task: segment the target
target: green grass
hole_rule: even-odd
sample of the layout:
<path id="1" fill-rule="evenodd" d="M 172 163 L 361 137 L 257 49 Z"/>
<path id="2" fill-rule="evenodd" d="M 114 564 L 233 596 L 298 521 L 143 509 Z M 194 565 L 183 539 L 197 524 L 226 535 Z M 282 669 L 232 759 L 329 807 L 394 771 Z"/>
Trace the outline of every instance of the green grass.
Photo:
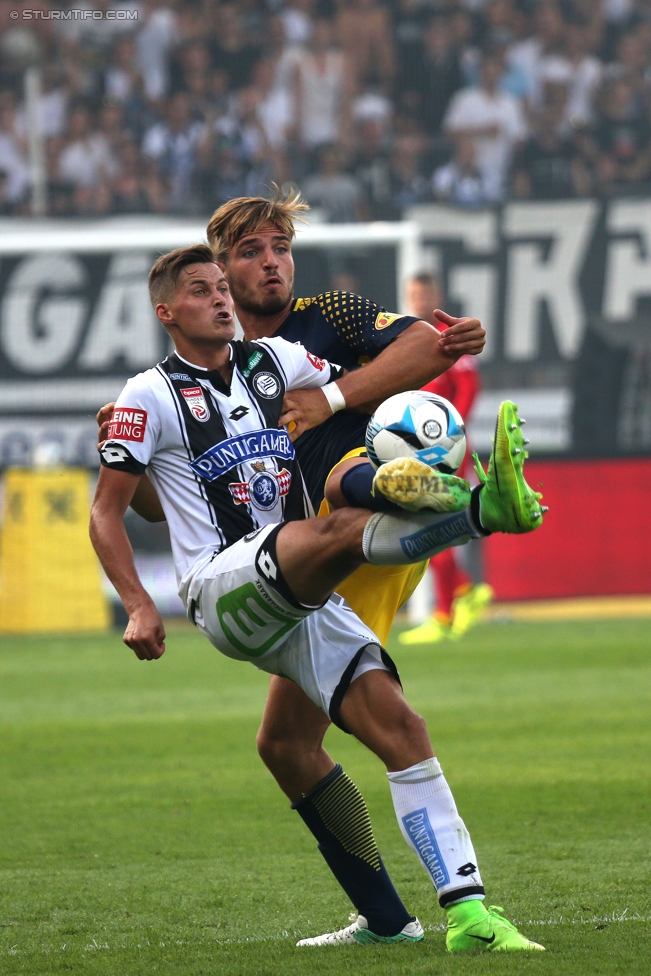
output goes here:
<path id="1" fill-rule="evenodd" d="M 409 699 L 428 719 L 436 749 L 474 840 L 491 904 L 501 904 L 525 932 L 548 947 L 547 954 L 458 957 L 445 954 L 442 918 L 427 878 L 399 835 L 382 766 L 355 742 L 334 729 L 328 744 L 367 798 L 381 850 L 403 898 L 429 930 L 425 942 L 415 946 L 296 950 L 295 938 L 345 925 L 351 907 L 326 870 L 312 839 L 257 758 L 254 741 L 268 679 L 249 666 L 224 659 L 193 631 L 173 631 L 161 662 L 139 663 L 115 635 L 103 638 L 5 639 L 0 642 L 0 973 L 58 974 L 256 976 L 463 974 L 647 974 L 651 971 L 649 822 L 651 770 L 649 625 L 648 621 L 529 625 L 487 625 L 456 645 L 395 651 Z"/>

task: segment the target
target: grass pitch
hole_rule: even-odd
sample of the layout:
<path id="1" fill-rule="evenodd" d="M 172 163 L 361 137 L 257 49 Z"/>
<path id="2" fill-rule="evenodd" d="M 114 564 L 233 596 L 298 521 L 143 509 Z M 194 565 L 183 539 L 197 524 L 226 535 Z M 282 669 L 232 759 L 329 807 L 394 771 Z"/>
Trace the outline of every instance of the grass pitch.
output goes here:
<path id="1" fill-rule="evenodd" d="M 444 949 L 443 919 L 426 876 L 400 837 L 382 767 L 374 757 L 336 729 L 329 733 L 328 747 L 359 785 L 368 802 L 380 848 L 402 896 L 427 929 L 426 941 L 414 946 L 295 949 L 295 939 L 345 925 L 350 908 L 315 849 L 315 843 L 257 758 L 254 740 L 267 686 L 266 675 L 222 657 L 193 631 L 172 631 L 163 660 L 141 664 L 115 634 L 105 638 L 3 639 L 0 648 L 0 973 L 51 974 L 258 976 L 463 974 L 647 974 L 651 971 L 649 829 L 651 798 L 649 703 L 651 688 L 649 621 L 484 625 L 459 643 L 407 650 L 392 647 L 410 700 L 427 717 L 438 754 L 474 840 L 490 903 L 500 904 L 525 932 L 548 947 L 547 954 L 448 956 Z"/>

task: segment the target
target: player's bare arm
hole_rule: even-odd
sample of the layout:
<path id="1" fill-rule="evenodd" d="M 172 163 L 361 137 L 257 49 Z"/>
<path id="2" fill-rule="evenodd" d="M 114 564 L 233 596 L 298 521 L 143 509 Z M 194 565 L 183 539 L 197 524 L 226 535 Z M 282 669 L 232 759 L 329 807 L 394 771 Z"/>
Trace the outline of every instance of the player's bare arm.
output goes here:
<path id="1" fill-rule="evenodd" d="M 337 382 L 347 408 L 370 414 L 379 403 L 396 393 L 419 388 L 446 370 L 464 354 L 480 354 L 485 344 L 485 331 L 478 320 L 473 318 L 455 318 L 438 309 L 435 314 L 445 328 L 443 335 L 431 325 L 421 320 L 414 323 L 397 336 L 391 344 L 363 368 L 350 372 Z M 285 397 L 284 412 L 280 419 L 283 424 L 295 423 L 296 427 L 290 435 L 294 441 L 305 431 L 327 420 L 333 411 L 322 390 L 288 392 Z"/>
<path id="2" fill-rule="evenodd" d="M 146 474 L 143 474 L 138 482 L 129 506 L 140 516 L 149 522 L 154 523 L 165 521 L 165 515 L 154 487 Z M 109 428 L 116 402 L 110 402 L 101 407 L 96 416 L 98 427 L 98 450 L 102 449 L 109 435 Z"/>
<path id="3" fill-rule="evenodd" d="M 153 660 L 161 657 L 165 649 L 165 632 L 162 619 L 151 598 L 142 585 L 136 570 L 132 550 L 123 521 L 126 510 L 131 502 L 139 480 L 139 476 L 102 467 L 91 512 L 90 533 L 92 542 L 105 571 L 118 593 L 129 616 L 129 621 L 123 639 L 140 660 Z"/>

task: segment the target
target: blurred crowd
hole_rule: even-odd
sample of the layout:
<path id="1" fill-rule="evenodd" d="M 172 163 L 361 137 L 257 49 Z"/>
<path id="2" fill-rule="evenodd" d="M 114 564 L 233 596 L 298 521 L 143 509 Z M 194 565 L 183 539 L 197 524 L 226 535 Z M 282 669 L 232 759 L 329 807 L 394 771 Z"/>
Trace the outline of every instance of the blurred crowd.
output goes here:
<path id="1" fill-rule="evenodd" d="M 24 73 L 29 66 L 41 67 L 40 123 L 45 141 L 48 213 L 59 216 L 146 213 L 206 214 L 233 195 L 267 193 L 272 182 L 297 185 L 327 221 L 400 218 L 406 206 L 440 200 L 472 208 L 512 198 L 552 199 L 600 194 L 649 192 L 651 184 L 651 0 L 109 0 L 35 0 L 30 7 L 41 14 L 26 21 L 16 0 L 0 0 L 0 214 L 29 214 L 31 177 Z M 60 16 L 74 9 L 114 13 L 101 19 Z"/>

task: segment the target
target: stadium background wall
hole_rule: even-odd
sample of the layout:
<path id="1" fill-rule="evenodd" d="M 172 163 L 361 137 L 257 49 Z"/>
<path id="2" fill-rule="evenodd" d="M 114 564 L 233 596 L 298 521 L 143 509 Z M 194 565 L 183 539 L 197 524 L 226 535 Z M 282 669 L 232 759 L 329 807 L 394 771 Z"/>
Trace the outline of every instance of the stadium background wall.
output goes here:
<path id="1" fill-rule="evenodd" d="M 542 460 L 529 462 L 527 476 L 531 485 L 540 486 L 550 510 L 545 519 L 544 529 L 525 537 L 497 534 L 487 539 L 484 567 L 487 581 L 495 588 L 497 600 L 537 599 L 615 594 L 651 593 L 651 511 L 648 486 L 651 482 L 651 458 L 630 458 L 613 460 Z"/>
<path id="2" fill-rule="evenodd" d="M 488 449 L 495 403 L 506 395 L 519 401 L 528 420 L 533 453 L 587 457 L 651 452 L 651 199 L 512 203 L 500 208 L 469 212 L 433 204 L 411 209 L 408 221 L 381 224 L 313 225 L 298 233 L 296 294 L 313 294 L 347 278 L 350 286 L 394 309 L 402 304 L 402 283 L 409 272 L 436 267 L 446 284 L 450 311 L 480 316 L 488 328 L 489 342 L 481 361 L 484 392 L 471 430 L 476 447 Z M 146 285 L 147 270 L 158 252 L 203 238 L 205 225 L 158 218 L 133 218 L 88 222 L 1 220 L 0 246 L 0 466 L 27 462 L 38 440 L 59 440 L 66 462 L 96 465 L 92 417 L 98 404 L 117 395 L 125 378 L 164 356 L 166 339 L 149 308 Z"/>

